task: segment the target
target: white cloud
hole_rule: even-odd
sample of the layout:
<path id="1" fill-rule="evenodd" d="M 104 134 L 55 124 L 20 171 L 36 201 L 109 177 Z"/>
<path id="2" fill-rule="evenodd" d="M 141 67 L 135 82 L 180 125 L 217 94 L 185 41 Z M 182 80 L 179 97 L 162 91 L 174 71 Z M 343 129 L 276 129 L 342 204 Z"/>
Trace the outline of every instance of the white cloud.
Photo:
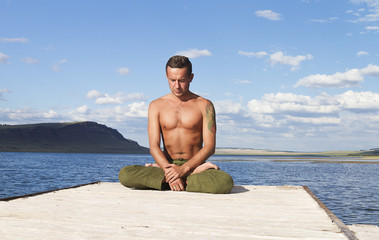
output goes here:
<path id="1" fill-rule="evenodd" d="M 11 43 L 27 43 L 28 41 L 28 39 L 24 38 L 0 38 L 0 42 Z"/>
<path id="2" fill-rule="evenodd" d="M 130 71 L 128 68 L 124 67 L 120 67 L 118 70 L 119 75 L 127 75 L 131 72 Z"/>
<path id="3" fill-rule="evenodd" d="M 102 93 L 96 90 L 92 90 L 88 92 L 86 96 L 87 98 L 92 99 L 96 99 L 96 98 L 104 96 Z"/>
<path id="4" fill-rule="evenodd" d="M 3 93 L 9 93 L 10 91 L 9 90 L 4 88 L 5 89 L 0 89 L 0 100 L 4 100 L 3 97 Z"/>
<path id="5" fill-rule="evenodd" d="M 242 107 L 241 103 L 236 102 L 229 100 L 224 100 L 222 101 L 216 101 L 214 102 L 216 114 L 235 114 L 239 113 L 242 109 Z"/>
<path id="6" fill-rule="evenodd" d="M 53 66 L 52 64 L 52 70 L 55 72 L 59 72 L 60 70 L 60 66 L 58 64 L 54 64 Z"/>
<path id="7" fill-rule="evenodd" d="M 313 58 L 313 56 L 309 54 L 305 55 L 289 56 L 284 55 L 284 53 L 280 51 L 279 51 L 270 55 L 270 59 L 269 59 L 272 66 L 276 65 L 274 64 L 279 64 L 288 65 L 292 66 L 291 70 L 293 71 L 297 69 L 298 68 L 302 61 L 308 60 L 312 60 Z"/>
<path id="8" fill-rule="evenodd" d="M 276 93 L 266 94 L 260 99 L 253 99 L 248 102 L 246 116 L 249 116 L 252 120 L 248 122 L 238 122 L 234 124 L 240 128 L 251 128 L 250 132 L 255 131 L 254 138 L 270 139 L 290 138 L 297 144 L 301 144 L 308 138 L 306 141 L 310 141 L 319 139 L 322 141 L 329 139 L 333 139 L 330 143 L 339 139 L 346 140 L 350 137 L 355 139 L 375 137 L 376 138 L 379 125 L 379 93 L 369 92 L 360 92 L 348 91 L 341 94 L 332 96 L 324 93 L 314 97 L 289 93 Z M 236 131 L 236 129 L 232 129 L 229 135 L 233 135 L 232 131 Z M 265 142 L 272 148 L 270 141 Z M 239 132 L 239 136 L 243 137 L 243 133 Z M 370 145 L 370 140 L 365 142 Z M 296 145 L 288 144 L 293 146 L 293 150 Z M 282 139 L 281 143 L 286 145 Z M 324 148 L 329 147 L 324 144 Z M 260 144 L 258 139 L 257 144 Z"/>
<path id="9" fill-rule="evenodd" d="M 314 125 L 337 125 L 341 123 L 341 119 L 338 117 L 301 117 L 291 116 L 287 116 L 287 120 L 290 122 L 296 123 L 300 123 Z"/>
<path id="10" fill-rule="evenodd" d="M 40 122 L 51 121 L 60 117 L 60 114 L 52 110 L 45 111 L 30 109 L 31 108 L 17 109 L 4 109 L 0 108 L 0 118 L 2 122 L 6 123 L 8 122 L 14 124 L 28 123 L 35 122 Z"/>
<path id="11" fill-rule="evenodd" d="M 120 92 L 113 95 L 108 94 L 104 94 L 100 92 L 95 90 L 91 90 L 91 91 L 87 93 L 86 97 L 90 99 L 95 99 L 95 103 L 98 104 L 122 104 L 129 101 L 142 101 L 146 100 L 146 97 L 141 93 L 135 93 L 127 94 Z"/>
<path id="12" fill-rule="evenodd" d="M 195 49 L 189 49 L 191 50 L 180 51 L 176 53 L 176 55 L 180 55 L 185 56 L 189 58 L 196 58 L 204 56 L 211 56 L 212 54 L 209 50 L 205 49 L 201 50 Z"/>
<path id="13" fill-rule="evenodd" d="M 268 53 L 264 51 L 256 52 L 248 52 L 241 51 L 237 52 L 241 55 L 242 55 L 250 57 L 255 57 L 260 58 L 264 57 L 268 55 Z"/>
<path id="14" fill-rule="evenodd" d="M 85 114 L 89 112 L 89 109 L 87 105 L 85 105 L 78 107 L 76 110 L 78 113 Z"/>
<path id="15" fill-rule="evenodd" d="M 148 105 L 143 101 L 141 102 L 134 102 L 127 105 L 121 106 L 117 106 L 109 108 L 97 108 L 91 109 L 86 105 L 78 107 L 77 109 L 70 111 L 66 114 L 66 118 L 70 119 L 72 121 L 85 121 L 89 119 L 94 119 L 98 122 L 109 123 L 122 122 L 126 122 L 131 121 L 132 118 L 147 118 Z"/>
<path id="16" fill-rule="evenodd" d="M 368 26 L 364 28 L 368 31 L 379 31 L 379 27 L 377 26 Z"/>
<path id="17" fill-rule="evenodd" d="M 353 11 L 348 12 L 350 13 L 353 13 L 354 16 L 359 17 L 351 22 L 356 22 L 354 23 L 362 22 L 375 22 L 379 21 L 379 1 L 377 0 L 352 0 L 350 1 L 356 4 L 366 4 L 368 9 L 367 13 L 362 13 L 365 11 L 361 9 L 360 8 L 357 12 Z"/>
<path id="18" fill-rule="evenodd" d="M 251 84 L 251 81 L 247 80 L 235 79 L 233 80 L 234 84 Z"/>
<path id="19" fill-rule="evenodd" d="M 39 60 L 31 58 L 32 57 L 25 57 L 27 58 L 22 58 L 21 60 L 26 63 L 29 64 L 35 64 L 39 63 Z"/>
<path id="20" fill-rule="evenodd" d="M 339 17 L 330 17 L 326 19 L 312 19 L 308 20 L 311 22 L 322 23 L 328 23 L 332 22 L 339 19 L 337 18 Z"/>
<path id="21" fill-rule="evenodd" d="M 308 21 L 312 22 L 321 23 L 325 23 L 329 21 L 326 19 L 311 19 Z"/>
<path id="22" fill-rule="evenodd" d="M 364 51 L 359 51 L 359 53 L 358 51 L 356 55 L 359 57 L 362 56 L 367 56 L 370 54 L 368 52 Z"/>
<path id="23" fill-rule="evenodd" d="M 355 92 L 350 90 L 342 94 L 338 95 L 335 97 L 341 109 L 346 110 L 362 112 L 371 111 L 375 111 L 379 110 L 379 95 L 378 93 L 368 92 Z"/>
<path id="24" fill-rule="evenodd" d="M 268 62 L 269 61 L 271 65 L 272 66 L 273 66 L 277 64 L 288 65 L 292 66 L 291 71 L 293 71 L 297 70 L 302 62 L 308 60 L 312 60 L 313 56 L 311 54 L 292 56 L 286 55 L 281 51 L 280 51 L 270 54 L 264 51 L 254 52 L 249 52 L 241 51 L 241 50 L 237 53 L 244 56 L 262 58 L 268 56 L 269 56 Z"/>
<path id="25" fill-rule="evenodd" d="M 297 87 L 302 86 L 313 88 L 331 87 L 334 88 L 344 88 L 358 85 L 360 83 L 364 80 L 364 75 L 379 76 L 379 66 L 370 64 L 366 67 L 361 69 L 353 69 L 347 70 L 343 73 L 338 72 L 331 75 L 321 74 L 310 75 L 301 79 L 293 86 Z"/>
<path id="26" fill-rule="evenodd" d="M 298 114 L 303 115 L 308 113 L 327 114 L 336 113 L 338 109 L 337 107 L 330 103 L 330 98 L 326 95 L 321 95 L 313 99 L 311 97 L 303 95 L 298 95 L 291 93 L 278 93 L 276 94 L 265 94 L 262 98 L 262 100 L 251 100 L 248 104 L 248 108 L 252 114 L 292 114 Z"/>
<path id="27" fill-rule="evenodd" d="M 255 15 L 259 17 L 265 18 L 269 20 L 276 21 L 282 20 L 281 15 L 281 14 L 274 12 L 271 10 L 259 10 L 255 12 Z"/>
<path id="28" fill-rule="evenodd" d="M 9 56 L 6 55 L 2 53 L 0 53 L 0 63 L 3 64 L 8 64 L 8 62 Z"/>
<path id="29" fill-rule="evenodd" d="M 360 72 L 365 75 L 375 76 L 379 76 L 379 66 L 371 64 L 370 63 L 367 67 L 360 69 Z"/>
<path id="30" fill-rule="evenodd" d="M 303 86 L 307 87 L 316 88 L 326 87 L 341 88 L 347 87 L 354 86 L 358 84 L 363 81 L 363 77 L 362 75 L 358 69 L 353 69 L 349 70 L 344 73 L 337 72 L 337 73 L 331 75 L 321 74 L 310 75 L 306 77 L 300 79 L 295 85 L 295 87 Z"/>
<path id="31" fill-rule="evenodd" d="M 218 133 L 218 146 L 233 146 L 237 147 L 246 146 L 257 148 L 262 147 L 274 149 L 303 150 L 323 150 L 328 149 L 335 150 L 336 145 L 328 145 L 340 141 L 346 141 L 350 138 L 368 140 L 360 143 L 364 146 L 377 139 L 377 129 L 379 129 L 379 93 L 347 91 L 341 94 L 335 95 L 321 94 L 313 97 L 291 93 L 274 93 L 266 94 L 259 99 L 252 99 L 246 104 L 230 100 L 214 101 L 217 115 Z M 146 131 L 148 104 L 144 101 L 135 101 L 128 104 L 108 107 L 103 105 L 91 107 L 84 105 L 73 108 L 57 110 L 19 109 L 0 109 L 0 122 L 10 124 L 15 124 L 44 122 L 95 121 L 117 129 L 121 132 L 132 134 L 138 138 L 148 136 Z M 87 97 L 93 99 L 106 95 L 94 90 L 88 93 Z M 356 146 L 354 141 L 351 146 L 354 150 Z M 0 92 L 9 92 L 3 88 Z M 347 149 L 346 145 L 339 145 Z"/>
<path id="32" fill-rule="evenodd" d="M 376 113 L 379 109 L 379 93 L 369 92 L 371 91 L 363 92 L 356 92 L 349 90 L 350 91 L 334 96 L 328 95 L 324 93 L 313 98 L 309 96 L 293 94 L 294 93 L 286 93 L 266 94 L 259 100 L 254 99 L 248 102 L 248 108 L 252 116 L 256 114 L 268 114 L 274 116 L 288 117 L 289 116 L 299 116 L 303 118 L 309 116 L 313 118 L 317 115 L 321 117 L 330 116 L 336 117 L 341 111 L 348 111 L 365 113 L 369 112 Z"/>
<path id="33" fill-rule="evenodd" d="M 61 70 L 61 66 L 67 62 L 69 61 L 67 59 L 63 59 L 59 61 L 57 61 L 59 62 L 54 64 L 53 63 L 52 68 L 54 72 L 59 72 Z"/>
<path id="34" fill-rule="evenodd" d="M 0 108 L 0 121 L 4 123 L 11 124 L 40 123 L 41 122 L 59 122 L 82 121 L 94 121 L 107 124 L 131 122 L 136 125 L 140 125 L 142 121 L 142 127 L 146 128 L 145 122 L 140 120 L 140 118 L 147 119 L 148 105 L 144 102 L 134 102 L 124 106 L 118 106 L 110 108 L 97 108 L 91 109 L 86 105 L 80 106 L 71 110 L 57 112 L 53 110 L 46 110 L 48 111 L 27 108 L 21 109 L 4 109 Z M 139 118 L 139 120 L 134 121 L 133 118 Z"/>
<path id="35" fill-rule="evenodd" d="M 50 45 L 46 47 L 43 49 L 49 51 L 54 51 L 55 49 L 56 48 L 52 45 Z"/>

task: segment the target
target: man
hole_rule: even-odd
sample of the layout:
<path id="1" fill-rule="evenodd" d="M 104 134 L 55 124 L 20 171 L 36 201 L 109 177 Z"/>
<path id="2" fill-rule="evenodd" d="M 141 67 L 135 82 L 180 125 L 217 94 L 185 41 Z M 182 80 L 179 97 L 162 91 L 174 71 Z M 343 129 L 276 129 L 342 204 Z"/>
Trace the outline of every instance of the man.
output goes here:
<path id="1" fill-rule="evenodd" d="M 148 113 L 148 129 L 150 152 L 156 163 L 143 166 L 135 165 L 122 168 L 119 174 L 119 180 L 124 186 L 137 188 L 170 189 L 174 191 L 184 191 L 214 193 L 229 193 L 233 186 L 233 180 L 228 173 L 222 171 L 214 164 L 206 161 L 215 151 L 216 131 L 215 112 L 213 104 L 208 100 L 193 93 L 188 89 L 194 76 L 192 72 L 192 65 L 188 58 L 183 56 L 172 56 L 166 64 L 166 73 L 171 93 L 151 102 Z M 161 149 L 161 138 L 165 149 Z"/>

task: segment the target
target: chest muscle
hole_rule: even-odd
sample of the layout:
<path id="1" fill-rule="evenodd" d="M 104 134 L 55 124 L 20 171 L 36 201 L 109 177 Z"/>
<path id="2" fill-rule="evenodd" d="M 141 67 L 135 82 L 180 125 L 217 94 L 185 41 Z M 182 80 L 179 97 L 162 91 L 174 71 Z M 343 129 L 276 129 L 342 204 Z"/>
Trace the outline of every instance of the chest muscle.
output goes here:
<path id="1" fill-rule="evenodd" d="M 163 129 L 166 130 L 180 129 L 191 130 L 198 130 L 202 125 L 202 115 L 200 111 L 188 111 L 190 110 L 183 108 L 185 109 L 180 109 L 172 110 L 166 109 L 166 111 L 161 112 L 160 117 L 160 123 Z"/>

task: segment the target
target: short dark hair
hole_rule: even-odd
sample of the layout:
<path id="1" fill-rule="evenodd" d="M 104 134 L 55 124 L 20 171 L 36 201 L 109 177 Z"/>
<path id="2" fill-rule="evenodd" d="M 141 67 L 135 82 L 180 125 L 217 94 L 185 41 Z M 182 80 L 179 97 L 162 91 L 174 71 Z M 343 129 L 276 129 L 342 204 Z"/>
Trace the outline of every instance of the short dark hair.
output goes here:
<path id="1" fill-rule="evenodd" d="M 167 72 L 167 67 L 174 68 L 187 68 L 187 74 L 189 77 L 192 73 L 192 64 L 188 58 L 184 56 L 176 55 L 174 56 L 172 56 L 168 61 L 166 65 L 166 74 Z"/>

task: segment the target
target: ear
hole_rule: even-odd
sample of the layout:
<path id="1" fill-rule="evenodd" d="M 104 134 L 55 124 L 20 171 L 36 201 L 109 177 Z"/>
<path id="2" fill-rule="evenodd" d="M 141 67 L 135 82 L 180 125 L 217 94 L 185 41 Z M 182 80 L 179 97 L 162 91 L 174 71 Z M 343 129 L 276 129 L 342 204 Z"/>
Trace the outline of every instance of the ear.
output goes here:
<path id="1" fill-rule="evenodd" d="M 194 76 L 194 74 L 192 72 L 190 76 L 190 81 L 188 82 L 192 82 L 192 80 Z"/>

